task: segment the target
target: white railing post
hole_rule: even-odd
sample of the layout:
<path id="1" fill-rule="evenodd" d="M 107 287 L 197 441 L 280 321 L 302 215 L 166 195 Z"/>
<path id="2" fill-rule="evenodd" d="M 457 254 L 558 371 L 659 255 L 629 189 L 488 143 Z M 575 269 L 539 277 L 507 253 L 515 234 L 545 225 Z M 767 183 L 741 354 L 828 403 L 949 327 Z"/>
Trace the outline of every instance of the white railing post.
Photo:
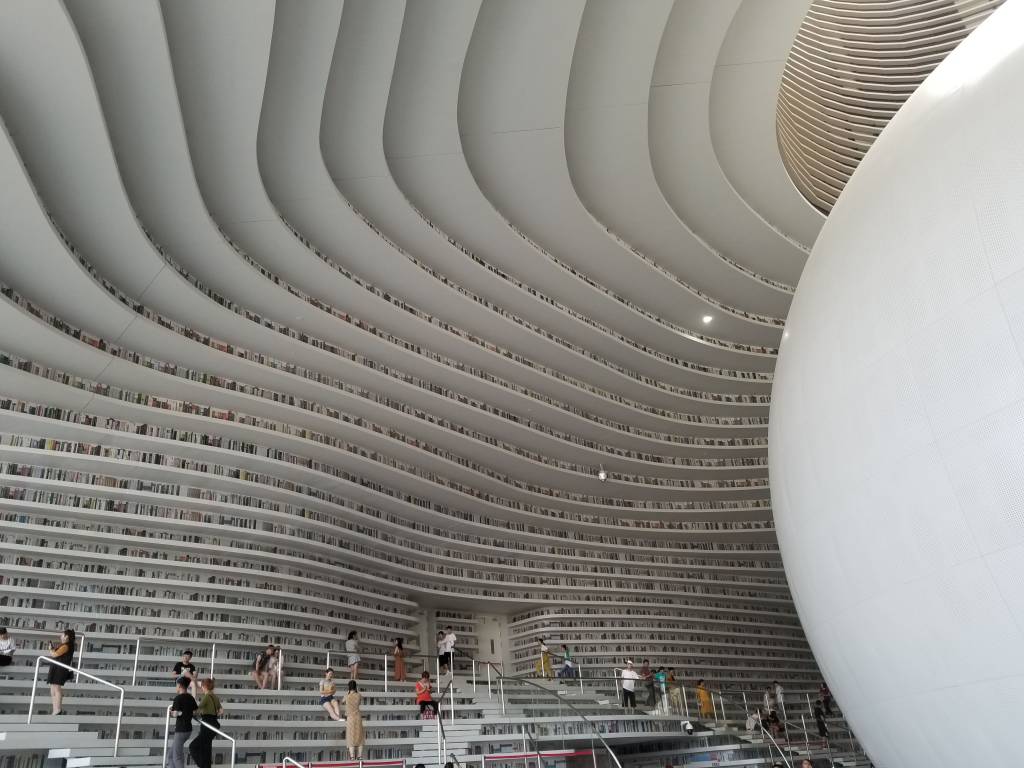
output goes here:
<path id="1" fill-rule="evenodd" d="M 455 691 L 454 678 L 453 676 L 449 688 L 450 698 L 450 720 L 454 723 L 455 715 Z"/>
<path id="2" fill-rule="evenodd" d="M 491 669 L 490 664 L 486 664 L 487 679 L 487 683 L 488 697 L 492 699 L 493 693 L 492 695 L 491 678 Z"/>
<path id="3" fill-rule="evenodd" d="M 77 655 L 77 659 L 75 680 L 76 684 L 79 682 L 79 677 L 81 673 L 82 658 L 83 658 L 85 651 L 86 634 L 82 633 L 79 637 L 81 638 Z"/>
<path id="4" fill-rule="evenodd" d="M 116 722 L 113 749 L 113 757 L 117 756 L 123 712 L 125 689 L 102 678 L 83 672 L 78 672 L 87 678 L 103 684 L 120 692 L 118 712 Z M 34 706 L 35 694 L 40 666 L 43 662 L 57 666 L 72 672 L 76 671 L 74 667 L 45 656 L 38 656 L 36 660 L 31 692 L 29 710 L 26 723 L 31 724 Z"/>
<path id="5" fill-rule="evenodd" d="M 170 721 L 170 714 L 174 705 L 168 705 L 165 716 L 165 732 L 163 742 L 163 756 L 161 764 L 162 768 L 166 768 L 167 764 L 167 756 Z"/>
<path id="6" fill-rule="evenodd" d="M 578 663 L 576 665 L 576 672 L 578 676 L 579 680 L 579 684 L 581 696 L 581 698 L 584 694 L 584 688 L 582 670 L 582 665 Z"/>
<path id="7" fill-rule="evenodd" d="M 136 647 L 135 651 L 131 685 L 134 686 L 136 683 L 137 671 L 139 659 L 140 647 L 141 641 L 141 637 L 137 637 L 136 642 Z"/>
<path id="8" fill-rule="evenodd" d="M 383 689 L 386 694 L 388 691 L 388 656 L 386 652 L 383 657 L 384 662 L 383 666 L 384 674 L 384 678 Z"/>
<path id="9" fill-rule="evenodd" d="M 805 745 L 807 752 L 807 756 L 810 760 L 811 754 L 809 743 L 809 735 L 807 730 L 805 716 L 801 713 L 801 722 L 805 737 Z"/>
<path id="10" fill-rule="evenodd" d="M 612 670 L 616 689 L 617 702 L 620 707 L 624 704 L 620 687 L 620 683 L 621 669 L 617 668 Z"/>
<path id="11" fill-rule="evenodd" d="M 283 657 L 283 650 L 279 649 L 278 653 L 277 664 L 277 690 L 281 691 L 282 685 Z"/>
<path id="12" fill-rule="evenodd" d="M 435 678 L 439 686 L 440 684 L 441 678 L 439 670 L 439 658 L 435 658 Z"/>
<path id="13" fill-rule="evenodd" d="M 747 716 L 750 714 L 749 707 L 746 696 L 745 692 L 742 692 L 742 697 L 744 708 L 744 712 Z"/>
<path id="14" fill-rule="evenodd" d="M 719 700 L 722 716 L 723 723 L 727 720 L 724 699 L 720 692 L 719 694 Z"/>
<path id="15" fill-rule="evenodd" d="M 715 702 L 714 692 L 709 692 L 711 701 L 712 702 L 714 719 L 717 725 L 719 719 L 718 716 L 717 706 Z"/>
<path id="16" fill-rule="evenodd" d="M 437 741 L 438 763 L 439 768 L 443 765 L 442 756 L 441 730 L 440 717 L 440 712 L 438 712 L 435 724 L 437 735 Z"/>
<path id="17" fill-rule="evenodd" d="M 475 694 L 476 691 L 476 663 L 475 658 L 471 659 L 472 671 L 472 689 Z"/>
<path id="18" fill-rule="evenodd" d="M 211 648 L 210 669 L 209 677 L 214 680 L 214 671 L 216 651 L 216 643 L 213 643 Z"/>
<path id="19" fill-rule="evenodd" d="M 808 709 L 808 714 L 813 715 L 813 707 L 808 693 L 804 693 L 807 701 Z"/>
<path id="20" fill-rule="evenodd" d="M 214 733 L 231 742 L 231 757 L 230 768 L 234 768 L 236 755 L 236 740 L 217 728 L 202 720 L 199 721 L 201 727 L 205 727 L 214 732 Z"/>
<path id="21" fill-rule="evenodd" d="M 686 689 L 684 684 L 680 686 L 681 689 L 684 707 L 685 713 L 686 718 L 689 719 L 688 701 L 686 695 Z"/>
<path id="22" fill-rule="evenodd" d="M 498 679 L 499 685 L 499 693 L 501 698 L 502 710 L 502 714 L 505 715 L 506 713 L 506 705 L 503 688 L 503 674 L 500 674 Z"/>

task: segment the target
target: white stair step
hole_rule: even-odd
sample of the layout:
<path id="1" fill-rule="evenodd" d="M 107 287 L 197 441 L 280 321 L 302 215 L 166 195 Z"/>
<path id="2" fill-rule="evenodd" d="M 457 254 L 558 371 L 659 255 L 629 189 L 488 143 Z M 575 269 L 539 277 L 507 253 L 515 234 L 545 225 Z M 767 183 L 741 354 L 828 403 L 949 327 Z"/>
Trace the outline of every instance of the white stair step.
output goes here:
<path id="1" fill-rule="evenodd" d="M 118 756 L 98 756 L 71 758 L 67 760 L 66 768 L 89 768 L 90 766 L 105 767 L 136 766 L 162 766 L 162 755 L 121 755 L 120 749 Z"/>
<path id="2" fill-rule="evenodd" d="M 91 747 L 89 746 L 58 748 L 50 749 L 49 758 L 85 758 L 97 756 L 109 756 L 112 750 L 112 745 L 108 739 L 104 744 Z M 152 753 L 149 748 L 141 747 L 131 747 L 119 746 L 118 756 L 148 756 Z"/>

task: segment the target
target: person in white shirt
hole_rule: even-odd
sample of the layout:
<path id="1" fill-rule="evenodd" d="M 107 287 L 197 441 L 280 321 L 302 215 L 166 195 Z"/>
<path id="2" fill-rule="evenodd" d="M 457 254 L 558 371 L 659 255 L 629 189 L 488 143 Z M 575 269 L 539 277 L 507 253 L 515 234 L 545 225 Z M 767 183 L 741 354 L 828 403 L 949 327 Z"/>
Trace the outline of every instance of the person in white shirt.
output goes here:
<path id="1" fill-rule="evenodd" d="M 776 704 L 784 720 L 785 719 L 784 692 L 783 686 L 777 681 L 773 681 Z"/>
<path id="2" fill-rule="evenodd" d="M 629 709 L 636 709 L 635 685 L 637 680 L 639 680 L 639 674 L 634 670 L 632 660 L 626 662 L 626 667 L 621 673 L 621 679 L 623 698 L 623 707 Z"/>
<path id="3" fill-rule="evenodd" d="M 443 637 L 439 645 L 440 652 L 439 657 L 440 673 L 443 674 L 450 671 L 454 676 L 454 652 L 457 641 L 457 637 L 453 630 L 452 626 L 448 625 L 445 629 Z"/>
<path id="4" fill-rule="evenodd" d="M 6 627 L 0 628 L 0 666 L 8 666 L 12 664 L 13 658 L 15 651 L 15 645 L 13 640 L 10 636 Z"/>

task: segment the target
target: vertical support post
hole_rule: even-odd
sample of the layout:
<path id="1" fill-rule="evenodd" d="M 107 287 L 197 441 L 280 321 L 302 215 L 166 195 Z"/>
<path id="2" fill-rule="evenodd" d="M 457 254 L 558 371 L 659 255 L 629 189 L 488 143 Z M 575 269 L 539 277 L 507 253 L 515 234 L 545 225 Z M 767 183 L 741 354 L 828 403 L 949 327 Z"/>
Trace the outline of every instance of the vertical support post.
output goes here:
<path id="1" fill-rule="evenodd" d="M 719 695 L 719 700 L 722 717 L 723 722 L 727 721 L 724 699 L 720 692 Z"/>
<path id="2" fill-rule="evenodd" d="M 456 691 L 454 683 L 454 676 L 452 676 L 451 684 L 449 689 L 450 695 L 450 720 L 454 723 L 455 715 L 455 693 Z"/>
<path id="3" fill-rule="evenodd" d="M 211 648 L 210 667 L 210 671 L 209 675 L 212 680 L 214 677 L 214 673 L 216 650 L 216 643 L 213 643 Z"/>
<path id="4" fill-rule="evenodd" d="M 472 667 L 472 687 L 474 694 L 476 691 L 476 661 L 474 657 L 471 661 Z"/>
<path id="5" fill-rule="evenodd" d="M 441 732 L 441 726 L 439 721 L 440 717 L 440 712 L 438 712 L 438 717 L 435 726 L 437 733 L 437 746 L 438 760 L 437 764 L 439 767 L 443 766 L 442 755 Z"/>
<path id="6" fill-rule="evenodd" d="M 163 757 L 161 765 L 161 768 L 166 768 L 167 764 L 167 755 L 169 734 L 170 718 L 170 713 L 172 709 L 172 705 L 168 705 L 165 716 L 165 731 L 163 743 Z"/>
<path id="7" fill-rule="evenodd" d="M 681 685 L 682 696 L 684 705 L 685 715 L 688 720 L 689 718 L 688 701 L 686 695 L 686 689 L 684 685 Z"/>
<path id="8" fill-rule="evenodd" d="M 808 713 L 809 715 L 813 715 L 813 708 L 809 695 L 809 693 L 805 693 L 805 695 L 808 707 Z"/>
<path id="9" fill-rule="evenodd" d="M 440 687 L 441 679 L 439 669 L 439 659 L 435 657 L 435 679 Z"/>
<path id="10" fill-rule="evenodd" d="M 502 714 L 505 715 L 506 713 L 506 707 L 504 694 L 503 687 L 503 676 L 499 676 L 499 693 L 501 698 L 502 710 Z"/>
<path id="11" fill-rule="evenodd" d="M 486 664 L 487 678 L 487 683 L 488 697 L 492 699 L 491 674 L 491 668 L 490 664 Z"/>
<path id="12" fill-rule="evenodd" d="M 77 657 L 76 671 L 75 682 L 78 683 L 82 664 L 82 659 L 84 655 L 85 651 L 86 636 L 83 632 L 80 636 L 80 642 Z"/>
<path id="13" fill-rule="evenodd" d="M 385 653 L 383 658 L 384 660 L 383 664 L 384 678 L 383 690 L 386 694 L 388 691 L 388 655 L 389 654 Z"/>
<path id="14" fill-rule="evenodd" d="M 715 698 L 713 692 L 710 692 L 710 698 L 712 703 L 713 709 L 713 713 L 716 724 L 717 724 L 719 719 L 718 717 L 717 706 L 715 702 Z"/>
<path id="15" fill-rule="evenodd" d="M 33 681 L 30 693 L 30 702 L 27 720 L 27 724 L 31 724 L 34 707 L 34 703 L 36 694 L 37 681 L 41 659 L 37 658 L 35 666 Z"/>
<path id="16" fill-rule="evenodd" d="M 805 716 L 801 713 L 801 721 L 804 733 L 805 739 L 805 746 L 807 751 L 807 755 L 808 759 L 812 758 L 809 743 L 809 736 L 806 725 Z"/>
<path id="17" fill-rule="evenodd" d="M 131 683 L 133 687 L 136 684 L 137 672 L 140 651 L 141 637 L 136 637 L 136 645 Z"/>
<path id="18" fill-rule="evenodd" d="M 282 683 L 283 657 L 283 651 L 279 649 L 278 655 L 277 668 L 277 690 L 281 691 Z"/>

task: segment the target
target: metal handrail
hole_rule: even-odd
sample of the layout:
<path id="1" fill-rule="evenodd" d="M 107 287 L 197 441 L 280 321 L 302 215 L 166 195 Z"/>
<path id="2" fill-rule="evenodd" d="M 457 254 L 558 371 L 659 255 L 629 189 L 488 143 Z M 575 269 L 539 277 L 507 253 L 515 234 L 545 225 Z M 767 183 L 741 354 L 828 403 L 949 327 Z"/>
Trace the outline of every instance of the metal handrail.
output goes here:
<path id="1" fill-rule="evenodd" d="M 588 718 L 567 699 L 557 692 L 549 689 L 525 677 L 506 676 L 491 661 L 485 662 L 497 676 L 500 686 L 506 678 L 533 686 L 544 693 L 557 699 L 560 703 L 564 704 L 589 726 L 598 740 L 609 754 L 617 767 L 622 768 L 622 764 L 595 724 Z M 472 656 L 456 649 L 456 653 L 472 658 Z"/>
<path id="2" fill-rule="evenodd" d="M 443 753 L 447 751 L 447 742 L 446 735 L 443 723 L 443 700 L 450 690 L 454 701 L 454 689 L 453 691 L 454 678 L 452 678 L 442 690 L 437 702 L 436 721 L 438 725 L 438 766 L 441 767 L 442 763 Z M 451 713 L 453 721 L 454 719 L 454 704 L 452 704 Z"/>
<path id="3" fill-rule="evenodd" d="M 763 723 L 759 717 L 758 721 L 762 734 L 768 738 L 771 743 L 778 751 L 787 768 L 792 768 L 792 764 L 787 756 L 772 736 L 764 727 Z"/>
<path id="4" fill-rule="evenodd" d="M 125 693 L 125 689 L 108 681 L 85 672 L 78 671 L 73 667 L 46 656 L 38 656 L 36 660 L 30 699 L 29 709 L 26 723 L 31 725 L 40 664 L 44 662 L 61 667 L 71 672 L 75 672 L 95 681 L 120 691 L 120 697 L 115 729 L 113 751 L 112 756 L 117 756 Z"/>
<path id="5" fill-rule="evenodd" d="M 295 760 L 287 756 L 282 759 L 282 768 L 290 764 L 299 768 L 305 768 L 307 767 Z M 309 768 L 312 768 L 312 762 L 309 764 Z"/>

